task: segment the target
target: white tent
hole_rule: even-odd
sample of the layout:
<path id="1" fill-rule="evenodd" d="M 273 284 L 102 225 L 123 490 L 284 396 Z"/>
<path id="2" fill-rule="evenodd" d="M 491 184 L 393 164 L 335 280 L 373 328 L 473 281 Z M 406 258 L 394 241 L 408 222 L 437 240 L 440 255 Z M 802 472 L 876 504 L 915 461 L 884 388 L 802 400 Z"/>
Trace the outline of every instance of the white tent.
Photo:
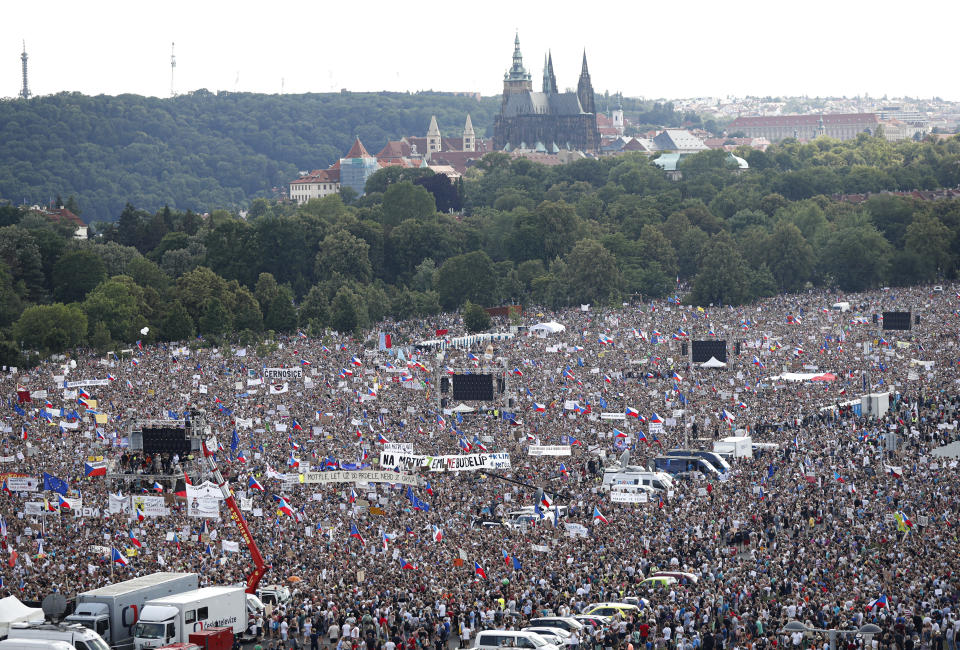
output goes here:
<path id="1" fill-rule="evenodd" d="M 33 621 L 44 621 L 44 614 L 42 608 L 32 608 L 25 605 L 14 596 L 9 596 L 0 600 L 0 635 L 5 636 L 8 634 L 10 623 Z"/>
<path id="2" fill-rule="evenodd" d="M 467 405 L 461 403 L 453 408 L 451 412 L 457 413 L 461 413 L 474 412 L 475 409 Z"/>
<path id="3" fill-rule="evenodd" d="M 725 362 L 720 361 L 712 356 L 709 360 L 699 365 L 704 368 L 720 368 L 728 366 Z"/>
<path id="4" fill-rule="evenodd" d="M 567 328 L 563 325 L 554 321 L 550 321 L 548 322 L 540 323 L 529 328 L 529 332 L 537 332 L 539 336 L 544 336 L 548 334 L 553 334 L 564 331 Z"/>

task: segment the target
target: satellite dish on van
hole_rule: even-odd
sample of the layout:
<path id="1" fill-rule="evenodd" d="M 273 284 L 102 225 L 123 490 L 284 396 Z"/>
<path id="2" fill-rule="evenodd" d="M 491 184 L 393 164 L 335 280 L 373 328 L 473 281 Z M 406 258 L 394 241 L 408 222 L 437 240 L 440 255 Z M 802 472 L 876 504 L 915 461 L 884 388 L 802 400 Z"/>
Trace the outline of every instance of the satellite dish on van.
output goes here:
<path id="1" fill-rule="evenodd" d="M 67 606 L 67 602 L 64 596 L 59 593 L 55 592 L 46 596 L 42 601 L 41 606 L 44 613 L 47 618 L 54 622 L 58 622 L 65 611 Z"/>
<path id="2" fill-rule="evenodd" d="M 621 455 L 619 460 L 620 466 L 623 470 L 629 465 L 630 457 L 630 449 L 624 451 Z"/>

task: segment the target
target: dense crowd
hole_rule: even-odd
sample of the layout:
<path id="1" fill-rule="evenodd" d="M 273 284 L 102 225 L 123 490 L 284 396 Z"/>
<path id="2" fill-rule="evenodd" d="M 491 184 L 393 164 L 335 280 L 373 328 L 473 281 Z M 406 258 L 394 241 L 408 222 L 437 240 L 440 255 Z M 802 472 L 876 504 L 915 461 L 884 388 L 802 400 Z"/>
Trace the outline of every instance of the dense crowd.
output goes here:
<path id="1" fill-rule="evenodd" d="M 579 613 L 592 603 L 638 597 L 649 601 L 641 610 L 579 634 L 573 641 L 588 648 L 738 648 L 826 644 L 826 636 L 809 638 L 781 631 L 793 619 L 824 629 L 880 625 L 873 647 L 910 649 L 956 648 L 960 495 L 956 461 L 930 452 L 958 439 L 958 295 L 925 287 L 840 296 L 823 292 L 778 297 L 741 308 L 681 306 L 677 301 L 523 315 L 523 326 L 553 319 L 566 329 L 544 337 L 520 329 L 513 338 L 440 352 L 416 342 L 465 334 L 457 316 L 380 325 L 394 343 L 389 349 L 333 333 L 319 340 L 301 335 L 254 347 L 145 344 L 124 355 L 81 352 L 6 376 L 2 472 L 61 477 L 86 509 L 27 515 L 27 502 L 58 501 L 55 493 L 0 493 L 7 546 L 2 591 L 31 602 L 56 589 L 69 596 L 116 580 L 161 571 L 199 571 L 202 584 L 243 583 L 252 569 L 250 556 L 224 505 L 219 519 L 193 519 L 175 492 L 184 473 L 196 484 L 208 475 L 195 457 L 152 456 L 129 448 L 130 431 L 138 422 L 202 409 L 220 443 L 217 464 L 247 508 L 244 515 L 270 569 L 263 583 L 286 583 L 294 595 L 258 623 L 269 644 L 393 650 L 471 643 L 479 629 L 522 627 L 532 616 Z M 771 445 L 758 457 L 735 460 L 732 471 L 717 479 L 691 475 L 647 503 L 612 503 L 601 474 L 628 448 L 632 464 L 643 464 L 671 447 L 711 447 L 715 439 L 737 433 Z M 511 470 L 421 473 L 421 485 L 289 484 L 281 475 L 331 466 L 376 466 L 384 441 L 410 443 L 417 454 L 457 454 L 472 446 L 510 454 Z M 449 368 L 498 369 L 506 392 L 470 414 L 439 409 L 438 389 Z M 532 502 L 539 486 L 570 511 L 524 527 L 480 526 Z M 144 492 L 166 496 L 170 514 L 138 520 L 134 512 L 109 512 L 110 495 Z M 728 366 L 708 370 L 681 353 L 692 340 L 727 340 Z M 859 415 L 851 404 L 868 392 L 889 392 L 890 410 L 879 418 Z M 872 315 L 902 309 L 920 317 L 909 331 L 882 330 Z M 639 584 L 659 568 L 689 572 L 698 578 L 658 589 Z M 58 382 L 110 377 L 108 385 L 86 387 L 85 407 Z M 305 379 L 284 382 L 263 380 L 265 368 L 302 368 Z M 570 456 L 528 456 L 528 446 L 573 443 Z M 131 533 L 141 545 L 125 566 L 110 561 L 103 548 L 131 549 Z M 101 455 L 109 462 L 107 477 L 84 477 L 84 461 Z M 784 372 L 833 373 L 834 381 L 790 381 L 776 377 Z M 44 419 L 45 402 L 74 416 Z M 601 413 L 624 413 L 628 407 L 642 416 L 603 420 Z M 649 429 L 654 412 L 666 422 L 661 433 Z M 43 391 L 48 397 L 19 402 L 25 391 Z M 829 309 L 838 299 L 851 302 L 849 313 Z M 224 551 L 223 542 L 240 542 L 240 553 Z M 280 493 L 289 501 L 289 511 L 278 512 Z"/>

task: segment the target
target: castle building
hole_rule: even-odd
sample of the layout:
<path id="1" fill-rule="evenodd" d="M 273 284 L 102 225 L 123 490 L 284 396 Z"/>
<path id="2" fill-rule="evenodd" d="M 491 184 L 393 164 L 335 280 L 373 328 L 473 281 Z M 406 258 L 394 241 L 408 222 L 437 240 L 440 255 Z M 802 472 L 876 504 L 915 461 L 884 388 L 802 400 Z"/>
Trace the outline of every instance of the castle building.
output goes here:
<path id="1" fill-rule="evenodd" d="M 532 77 L 523 65 L 518 36 L 517 35 L 511 68 L 504 75 L 503 95 L 500 113 L 494 120 L 494 148 L 500 150 L 529 149 L 553 154 L 562 149 L 594 152 L 599 149 L 600 139 L 597 124 L 594 92 L 584 52 L 581 72 L 576 92 L 559 92 L 552 64 L 552 54 L 548 53 L 545 62 L 541 92 L 533 92 Z"/>
<path id="2" fill-rule="evenodd" d="M 841 140 L 855 139 L 860 133 L 875 133 L 880 123 L 878 116 L 873 113 L 856 113 L 852 114 L 820 114 L 761 116 L 741 116 L 732 121 L 726 128 L 729 133 L 742 132 L 748 138 L 765 138 L 772 142 L 788 138 L 796 138 L 804 140 L 811 140 L 817 137 L 825 136 Z"/>

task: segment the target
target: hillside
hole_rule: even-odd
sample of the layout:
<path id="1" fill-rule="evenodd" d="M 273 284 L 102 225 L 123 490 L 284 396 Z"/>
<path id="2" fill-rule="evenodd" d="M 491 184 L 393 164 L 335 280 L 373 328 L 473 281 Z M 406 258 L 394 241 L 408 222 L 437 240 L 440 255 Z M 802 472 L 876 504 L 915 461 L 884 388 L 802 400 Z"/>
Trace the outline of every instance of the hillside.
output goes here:
<path id="1" fill-rule="evenodd" d="M 45 204 L 57 196 L 76 196 L 85 222 L 117 220 L 127 202 L 151 211 L 164 207 L 198 212 L 244 206 L 253 196 L 270 196 L 272 188 L 285 184 L 300 171 L 328 166 L 349 149 L 355 135 L 376 151 L 390 138 L 425 134 L 431 115 L 436 115 L 444 134 L 458 135 L 468 112 L 478 133 L 491 128 L 500 98 L 476 99 L 439 94 L 366 93 L 275 95 L 223 92 L 215 94 L 202 90 L 167 100 L 133 95 L 91 97 L 74 93 L 0 102 L 0 198 L 15 203 Z"/>

